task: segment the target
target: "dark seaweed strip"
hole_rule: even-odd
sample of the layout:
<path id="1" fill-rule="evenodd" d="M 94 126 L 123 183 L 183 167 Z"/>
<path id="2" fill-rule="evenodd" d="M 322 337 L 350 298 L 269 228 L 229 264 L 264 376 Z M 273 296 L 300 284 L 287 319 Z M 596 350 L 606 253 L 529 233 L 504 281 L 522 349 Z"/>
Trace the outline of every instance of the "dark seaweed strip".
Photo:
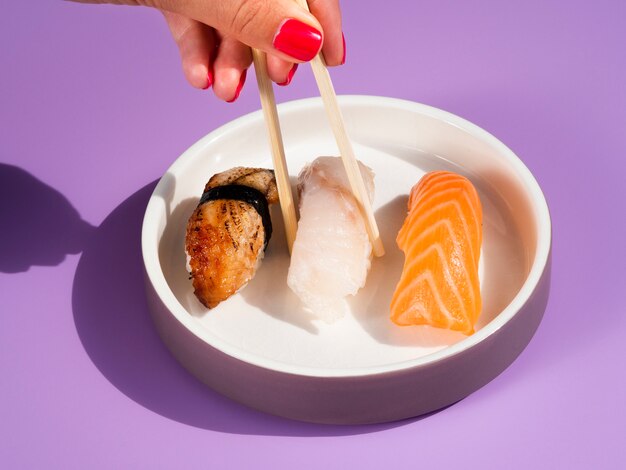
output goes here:
<path id="1" fill-rule="evenodd" d="M 261 192 L 254 188 L 242 185 L 236 185 L 234 184 L 215 187 L 204 192 L 200 200 L 199 206 L 207 202 L 214 200 L 234 200 L 246 202 L 252 206 L 261 217 L 265 233 L 264 242 L 264 250 L 265 250 L 271 237 L 272 231 L 272 226 L 267 199 Z"/>

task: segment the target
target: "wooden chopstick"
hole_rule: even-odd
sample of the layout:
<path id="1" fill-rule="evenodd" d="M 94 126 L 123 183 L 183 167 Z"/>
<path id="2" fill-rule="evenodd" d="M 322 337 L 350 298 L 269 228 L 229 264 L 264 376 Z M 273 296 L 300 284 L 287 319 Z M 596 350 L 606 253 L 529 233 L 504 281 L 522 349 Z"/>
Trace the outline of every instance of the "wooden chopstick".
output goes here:
<path id="1" fill-rule="evenodd" d="M 321 52 L 310 62 L 330 124 L 335 137 L 348 178 L 352 192 L 363 217 L 372 246 L 374 255 L 378 257 L 383 256 L 385 252 L 373 211 L 352 146 L 347 134 L 344 122 L 334 89 L 322 52 Z M 297 0 L 302 7 L 309 10 L 307 0 Z"/>
<path id="2" fill-rule="evenodd" d="M 291 188 L 278 116 L 272 83 L 267 73 L 266 54 L 256 49 L 252 49 L 255 70 L 263 112 L 268 132 L 280 204 L 284 222 L 289 253 L 291 254 L 297 228 L 297 221 L 294 201 Z"/>

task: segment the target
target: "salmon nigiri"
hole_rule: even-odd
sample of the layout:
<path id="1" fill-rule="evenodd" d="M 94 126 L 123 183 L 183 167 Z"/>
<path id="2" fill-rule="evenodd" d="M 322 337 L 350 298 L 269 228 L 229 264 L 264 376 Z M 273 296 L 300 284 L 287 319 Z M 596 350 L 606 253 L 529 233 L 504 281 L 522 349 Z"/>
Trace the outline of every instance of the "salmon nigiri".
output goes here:
<path id="1" fill-rule="evenodd" d="M 398 325 L 425 325 L 459 331 L 467 335 L 472 334 L 481 309 L 481 300 L 478 267 L 482 238 L 482 207 L 477 193 L 471 182 L 463 176 L 448 171 L 437 171 L 426 174 L 411 190 L 408 205 L 408 214 L 397 237 L 397 244 L 406 255 L 403 270 L 391 302 L 391 320 Z"/>

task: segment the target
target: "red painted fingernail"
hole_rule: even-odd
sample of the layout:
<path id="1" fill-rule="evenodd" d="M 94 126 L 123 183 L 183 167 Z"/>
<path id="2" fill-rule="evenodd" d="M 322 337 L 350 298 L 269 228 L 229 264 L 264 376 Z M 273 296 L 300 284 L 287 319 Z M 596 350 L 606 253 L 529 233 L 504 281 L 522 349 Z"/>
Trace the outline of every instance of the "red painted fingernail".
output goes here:
<path id="1" fill-rule="evenodd" d="M 277 83 L 277 85 L 282 86 L 287 86 L 291 81 L 298 67 L 298 64 L 294 64 L 290 71 L 289 72 L 287 77 L 285 81 L 281 83 Z"/>
<path id="2" fill-rule="evenodd" d="M 212 70 L 211 67 L 209 67 L 208 72 L 207 79 L 208 77 L 208 83 L 206 87 L 206 89 L 207 89 L 212 86 L 212 85 L 214 82 L 214 75 Z"/>
<path id="3" fill-rule="evenodd" d="M 209 88 L 213 85 L 214 81 L 214 76 L 212 68 L 213 58 L 215 54 L 216 53 L 209 53 L 208 62 L 207 81 L 208 81 L 207 85 L 202 89 L 206 89 L 205 90 Z"/>
<path id="4" fill-rule="evenodd" d="M 237 100 L 244 85 L 246 78 L 247 73 L 247 69 L 242 72 L 239 83 L 236 89 L 234 97 L 230 100 L 227 101 L 227 103 L 231 103 Z"/>
<path id="5" fill-rule="evenodd" d="M 346 60 L 346 43 L 344 33 L 342 32 L 343 50 L 343 57 L 342 55 L 341 65 L 345 64 Z"/>
<path id="6" fill-rule="evenodd" d="M 278 50 L 298 60 L 305 61 L 310 61 L 318 53 L 322 43 L 322 35 L 318 30 L 307 24 L 295 19 L 287 19 L 282 23 L 274 37 L 273 46 Z"/>

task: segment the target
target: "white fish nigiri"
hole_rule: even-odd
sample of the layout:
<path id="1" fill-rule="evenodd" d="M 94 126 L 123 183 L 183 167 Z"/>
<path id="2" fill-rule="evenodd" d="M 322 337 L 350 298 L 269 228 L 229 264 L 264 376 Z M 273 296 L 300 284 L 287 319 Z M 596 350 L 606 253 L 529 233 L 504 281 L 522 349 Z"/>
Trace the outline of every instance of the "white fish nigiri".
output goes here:
<path id="1" fill-rule="evenodd" d="M 346 296 L 355 294 L 364 286 L 371 263 L 372 249 L 363 219 L 351 192 L 346 172 L 340 157 L 320 157 L 302 170 L 298 178 L 298 188 L 300 195 L 300 217 L 288 274 L 288 285 L 315 316 L 329 323 L 343 316 L 347 309 Z M 362 177 L 372 202 L 374 194 L 373 171 L 359 162 Z"/>

